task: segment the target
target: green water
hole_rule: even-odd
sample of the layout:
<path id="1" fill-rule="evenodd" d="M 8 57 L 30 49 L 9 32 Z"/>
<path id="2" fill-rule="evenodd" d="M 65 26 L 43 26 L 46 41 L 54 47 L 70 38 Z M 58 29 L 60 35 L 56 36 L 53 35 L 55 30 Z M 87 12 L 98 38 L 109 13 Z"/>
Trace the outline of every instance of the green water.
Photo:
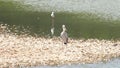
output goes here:
<path id="1" fill-rule="evenodd" d="M 59 36 L 61 31 L 62 31 L 62 27 L 61 29 L 62 24 L 65 24 L 67 28 L 69 37 L 76 38 L 90 38 L 107 39 L 119 39 L 120 37 L 120 22 L 118 19 L 117 21 L 107 20 L 103 18 L 98 17 L 96 14 L 93 14 L 84 12 L 78 13 L 62 12 L 56 12 L 55 15 L 55 36 Z M 17 32 L 19 33 L 25 29 L 28 31 L 30 35 L 34 35 L 37 34 L 39 36 L 43 36 L 50 35 L 51 22 L 51 18 L 50 16 L 51 12 L 46 12 L 34 11 L 30 11 L 26 10 L 20 6 L 21 5 L 13 2 L 5 2 L 1 0 L 0 3 L 0 22 L 6 23 L 12 27 L 14 26 L 12 25 L 16 25 L 18 31 Z M 15 30 L 12 30 L 12 32 L 15 32 Z"/>

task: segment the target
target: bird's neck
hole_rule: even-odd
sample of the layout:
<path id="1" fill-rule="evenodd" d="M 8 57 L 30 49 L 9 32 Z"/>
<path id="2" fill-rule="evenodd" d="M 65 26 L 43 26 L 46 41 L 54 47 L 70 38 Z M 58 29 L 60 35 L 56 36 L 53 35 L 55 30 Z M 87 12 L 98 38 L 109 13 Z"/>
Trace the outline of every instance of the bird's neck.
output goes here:
<path id="1" fill-rule="evenodd" d="M 63 28 L 63 32 L 66 32 L 66 28 Z"/>

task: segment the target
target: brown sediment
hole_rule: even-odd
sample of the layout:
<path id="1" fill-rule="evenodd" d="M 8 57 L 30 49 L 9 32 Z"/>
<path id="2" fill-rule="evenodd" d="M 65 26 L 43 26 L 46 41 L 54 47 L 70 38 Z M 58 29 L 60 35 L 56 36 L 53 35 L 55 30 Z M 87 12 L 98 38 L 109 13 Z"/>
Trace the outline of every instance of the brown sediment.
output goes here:
<path id="1" fill-rule="evenodd" d="M 61 42 L 59 38 L 51 38 L 53 39 L 47 38 L 37 38 L 30 36 L 21 36 L 6 34 L 7 35 L 1 34 L 0 35 L 0 67 L 6 67 L 23 66 L 29 66 L 46 65 L 61 65 L 65 64 L 80 63 L 95 63 L 101 61 L 105 61 L 115 57 L 119 57 L 120 55 L 120 41 L 116 41 L 100 40 L 95 39 L 81 40 L 76 40 L 70 39 L 68 44 L 66 45 L 65 45 Z M 117 46 L 113 46 L 116 45 L 117 43 Z"/>

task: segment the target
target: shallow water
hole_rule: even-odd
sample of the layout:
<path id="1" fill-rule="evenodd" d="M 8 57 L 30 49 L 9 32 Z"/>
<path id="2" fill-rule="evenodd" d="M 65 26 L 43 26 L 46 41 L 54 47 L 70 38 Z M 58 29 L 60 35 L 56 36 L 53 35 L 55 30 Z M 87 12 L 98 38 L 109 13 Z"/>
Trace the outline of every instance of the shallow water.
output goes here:
<path id="1" fill-rule="evenodd" d="M 29 68 L 120 68 L 120 59 L 112 59 L 111 61 L 105 62 L 101 62 L 93 64 L 76 64 L 70 65 L 56 66 L 44 66 L 32 67 Z"/>
<path id="2" fill-rule="evenodd" d="M 52 6 L 49 2 L 48 0 L 42 1 L 44 0 L 34 0 L 36 1 L 30 0 L 21 0 L 23 1 L 17 0 L 13 0 L 15 1 L 9 0 L 5 0 L 7 1 L 1 0 L 0 3 L 0 21 L 1 23 L 5 23 L 11 26 L 9 27 L 12 28 L 17 28 L 10 31 L 14 32 L 19 33 L 26 30 L 27 31 L 29 31 L 29 34 L 33 35 L 36 34 L 40 36 L 50 36 L 51 20 L 51 19 L 50 15 L 52 10 L 49 10 L 48 11 L 44 9 L 45 11 L 42 9 L 38 11 L 33 9 L 33 11 L 31 10 L 26 10 L 28 9 L 37 8 L 35 7 L 37 3 L 40 3 L 38 7 L 40 8 L 45 7 L 46 3 L 51 6 L 47 8 L 49 8 L 52 7 L 51 9 L 54 8 Z M 120 37 L 120 25 L 119 20 L 112 20 L 111 15 L 109 19 L 104 18 L 104 16 L 100 15 L 101 13 L 100 14 L 92 13 L 88 11 L 88 12 L 86 12 L 87 10 L 85 9 L 88 9 L 88 7 L 84 9 L 86 10 L 86 11 L 82 11 L 83 7 L 81 10 L 78 8 L 79 13 L 75 12 L 63 11 L 61 8 L 61 11 L 56 11 L 55 14 L 56 15 L 55 22 L 55 35 L 58 36 L 59 36 L 61 31 L 62 31 L 61 25 L 64 24 L 65 24 L 68 30 L 68 35 L 73 38 L 91 38 L 108 39 L 119 39 Z M 58 4 L 59 2 L 59 0 L 55 1 L 55 4 Z M 65 4 L 65 9 L 66 11 L 67 5 L 67 4 Z M 17 27 L 13 27 L 14 24 Z M 17 32 L 14 30 L 18 30 Z M 53 2 L 52 0 L 50 3 Z M 71 3 L 71 2 L 72 1 L 68 2 Z M 77 1 L 74 2 L 77 3 Z M 82 3 L 82 1 L 79 2 Z M 87 3 L 86 1 L 85 4 Z M 90 3 L 92 2 L 87 2 Z M 41 7 L 40 5 L 41 3 Z M 75 7 L 74 5 L 73 7 Z M 116 15 L 115 17 L 117 17 Z M 61 4 L 61 1 L 60 2 Z M 99 1 L 98 2 L 99 4 Z M 97 10 L 97 7 L 96 8 Z M 102 11 L 102 8 L 101 9 Z"/>

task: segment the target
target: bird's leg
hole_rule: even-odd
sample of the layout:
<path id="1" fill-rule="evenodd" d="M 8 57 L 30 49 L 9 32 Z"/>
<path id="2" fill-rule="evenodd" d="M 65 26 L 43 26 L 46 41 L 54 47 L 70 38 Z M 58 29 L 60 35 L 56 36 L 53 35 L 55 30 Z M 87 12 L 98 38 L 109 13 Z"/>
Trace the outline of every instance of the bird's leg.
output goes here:
<path id="1" fill-rule="evenodd" d="M 64 42 L 63 45 L 67 45 L 67 42 Z"/>
<path id="2" fill-rule="evenodd" d="M 54 18 L 52 18 L 52 28 L 54 28 Z"/>

